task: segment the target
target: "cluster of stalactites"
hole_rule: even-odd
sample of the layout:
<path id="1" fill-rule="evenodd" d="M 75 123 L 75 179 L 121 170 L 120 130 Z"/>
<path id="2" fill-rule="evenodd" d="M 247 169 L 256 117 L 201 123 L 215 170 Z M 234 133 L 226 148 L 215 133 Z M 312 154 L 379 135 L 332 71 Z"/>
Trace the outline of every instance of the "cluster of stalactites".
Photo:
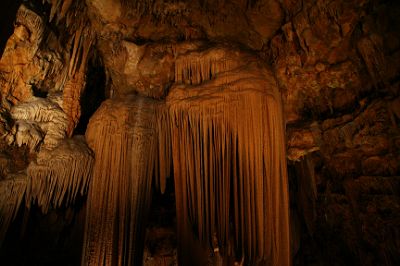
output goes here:
<path id="1" fill-rule="evenodd" d="M 17 215 L 19 209 L 24 197 L 27 185 L 27 179 L 25 174 L 16 174 L 18 175 L 11 176 L 7 179 L 3 180 L 0 180 L 0 247 L 2 243 L 10 225 Z"/>
<path id="2" fill-rule="evenodd" d="M 235 60 L 229 57 L 225 50 L 212 49 L 207 52 L 191 52 L 190 54 L 178 56 L 175 62 L 175 83 L 182 83 L 188 85 L 198 85 L 204 82 L 217 78 L 217 75 L 223 73 L 227 71 L 231 71 L 236 68 L 240 65 L 237 59 Z"/>
<path id="3" fill-rule="evenodd" d="M 64 139 L 55 149 L 51 150 L 42 149 L 38 154 L 37 159 L 29 164 L 26 172 L 21 173 L 8 176 L 6 180 L 0 180 L 0 246 L 3 241 L 10 224 L 14 220 L 25 198 L 25 206 L 29 207 L 34 204 L 40 207 L 43 213 L 47 213 L 50 208 L 57 208 L 63 206 L 69 206 L 75 202 L 78 196 L 86 194 L 90 180 L 94 158 L 92 152 L 87 146 L 83 137 L 77 136 L 71 139 Z"/>
<path id="4" fill-rule="evenodd" d="M 54 150 L 41 150 L 38 154 L 36 161 L 32 161 L 27 169 L 28 181 L 26 193 L 26 203 L 28 207 L 32 204 L 38 205 L 44 214 L 51 208 L 57 208 L 63 206 L 68 206 L 75 202 L 78 196 L 86 194 L 91 175 L 94 158 L 92 152 L 86 144 L 83 137 L 76 136 L 70 139 L 64 139 Z"/>
<path id="5" fill-rule="evenodd" d="M 213 85 L 187 89 L 180 87 L 172 88 L 167 99 L 171 128 L 176 201 L 177 205 L 178 237 L 181 264 L 191 262 L 190 255 L 181 251 L 190 245 L 193 228 L 201 242 L 209 245 L 210 249 L 217 250 L 221 256 L 233 257 L 251 264 L 258 262 L 274 265 L 289 265 L 288 183 L 286 169 L 284 133 L 280 101 L 274 83 L 270 84 L 264 80 L 243 80 L 239 77 L 226 77 L 231 83 L 222 87 Z"/>
<path id="6" fill-rule="evenodd" d="M 177 207 L 178 233 L 181 264 L 190 261 L 183 251 L 191 245 L 193 231 L 202 243 L 219 252 L 220 256 L 228 256 L 251 263 L 260 262 L 275 265 L 289 265 L 288 189 L 285 159 L 285 149 L 280 101 L 276 93 L 262 91 L 259 86 L 275 86 L 264 81 L 257 85 L 239 81 L 223 88 L 211 84 L 209 88 L 193 88 L 189 94 L 182 88 L 173 88 L 164 106 L 154 101 L 137 96 L 122 100 L 115 99 L 105 102 L 92 119 L 89 125 L 87 136 L 90 145 L 96 154 L 96 162 L 92 184 L 89 192 L 84 265 L 122 265 L 140 261 L 143 242 L 140 235 L 133 232 L 142 232 L 144 219 L 149 202 L 149 188 L 153 176 L 158 176 L 158 183 L 165 189 L 165 178 L 169 173 L 165 171 L 157 175 L 157 171 L 169 168 L 173 162 Z"/>
<path id="7" fill-rule="evenodd" d="M 86 84 L 86 74 L 88 61 L 95 37 L 86 14 L 86 6 L 84 1 L 68 0 L 51 0 L 51 11 L 49 21 L 58 25 L 65 21 L 66 28 L 64 34 L 67 38 L 67 48 L 70 52 L 67 59 L 68 64 L 65 67 L 60 90 L 63 91 L 63 109 L 67 115 L 68 122 L 67 135 L 71 136 L 79 120 L 81 113 L 80 102 L 82 94 Z"/>
<path id="8" fill-rule="evenodd" d="M 168 145 L 168 136 L 161 137 L 157 136 L 158 127 L 163 127 L 165 121 L 161 120 L 156 121 L 159 105 L 157 101 L 137 96 L 130 96 L 123 99 L 115 99 L 104 102 L 91 119 L 86 134 L 89 146 L 93 149 L 96 157 L 92 180 L 88 195 L 84 250 L 82 265 L 138 265 L 142 263 L 144 237 L 144 223 L 150 204 L 152 180 L 154 175 L 167 176 L 165 169 L 169 169 L 169 164 L 165 158 L 160 158 L 168 155 L 160 145 Z M 158 185 L 165 188 L 165 181 L 158 181 Z M 156 163 L 161 164 L 155 168 Z"/>

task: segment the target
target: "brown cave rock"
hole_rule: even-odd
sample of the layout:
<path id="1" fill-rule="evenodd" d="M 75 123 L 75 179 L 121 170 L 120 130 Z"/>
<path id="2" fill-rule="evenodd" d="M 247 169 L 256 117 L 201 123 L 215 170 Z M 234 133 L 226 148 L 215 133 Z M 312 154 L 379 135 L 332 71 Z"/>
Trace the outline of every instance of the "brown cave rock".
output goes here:
<path id="1" fill-rule="evenodd" d="M 99 0 L 25 0 L 21 1 L 1 1 L 0 9 L 0 265 L 147 265 L 333 265 L 400 265 L 400 4 L 395 1 L 360 0 Z"/>

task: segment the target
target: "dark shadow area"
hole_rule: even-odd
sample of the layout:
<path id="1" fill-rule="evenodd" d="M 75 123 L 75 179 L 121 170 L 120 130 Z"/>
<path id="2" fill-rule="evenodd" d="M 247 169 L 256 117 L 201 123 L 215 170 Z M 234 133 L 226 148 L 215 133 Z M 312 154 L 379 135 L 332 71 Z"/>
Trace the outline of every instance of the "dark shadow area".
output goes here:
<path id="1" fill-rule="evenodd" d="M 23 206 L 21 207 L 17 217 L 11 225 L 0 249 L 0 261 L 2 266 L 73 266 L 80 265 L 85 215 L 85 201 L 82 197 L 75 206 L 56 210 L 50 210 L 47 214 L 43 214 L 37 206 L 32 206 L 30 211 Z"/>
<path id="2" fill-rule="evenodd" d="M 33 93 L 33 94 L 35 97 L 46 98 L 48 94 L 48 92 L 44 90 L 39 89 L 39 88 L 34 85 L 32 85 L 32 88 L 31 86 Z"/>
<path id="3" fill-rule="evenodd" d="M 90 59 L 88 63 L 88 68 L 87 75 L 86 86 L 83 93 L 81 97 L 81 116 L 77 126 L 73 134 L 79 134 L 84 135 L 90 118 L 98 108 L 102 102 L 106 99 L 106 78 L 105 69 L 103 64 L 101 58 L 94 53 L 94 54 Z"/>
<path id="4" fill-rule="evenodd" d="M 175 260 L 176 249 L 177 245 L 176 230 L 176 211 L 175 200 L 174 181 L 172 177 L 167 178 L 167 184 L 165 193 L 162 195 L 158 189 L 153 188 L 151 207 L 146 228 L 145 247 L 144 262 L 150 258 L 152 259 L 155 266 L 159 262 L 167 263 L 167 265 Z"/>
<path id="5" fill-rule="evenodd" d="M 7 41 L 12 34 L 13 32 L 14 27 L 14 23 L 16 16 L 17 11 L 22 2 L 21 0 L 2 0 L 0 3 L 0 55 L 2 55 Z"/>

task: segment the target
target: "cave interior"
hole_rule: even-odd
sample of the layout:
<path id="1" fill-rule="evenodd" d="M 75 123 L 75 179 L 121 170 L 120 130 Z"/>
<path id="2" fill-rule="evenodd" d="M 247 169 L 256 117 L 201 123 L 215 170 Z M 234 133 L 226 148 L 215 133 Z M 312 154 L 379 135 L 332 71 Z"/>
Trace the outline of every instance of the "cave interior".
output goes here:
<path id="1" fill-rule="evenodd" d="M 400 1 L 386 0 L 17 0 L 2 0 L 0 7 L 0 265 L 10 266 L 141 265 L 149 266 L 164 265 L 260 265 L 288 266 L 293 265 L 400 265 Z"/>

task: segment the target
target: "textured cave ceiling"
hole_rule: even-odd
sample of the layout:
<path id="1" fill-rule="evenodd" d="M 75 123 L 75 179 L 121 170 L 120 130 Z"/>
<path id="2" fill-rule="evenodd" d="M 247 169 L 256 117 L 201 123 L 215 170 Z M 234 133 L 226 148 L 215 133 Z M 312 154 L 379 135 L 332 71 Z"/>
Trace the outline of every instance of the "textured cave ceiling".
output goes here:
<path id="1" fill-rule="evenodd" d="M 396 1 L 369 0 L 100 0 L 26 0 L 22 1 L 2 1 L 0 10 L 0 101 L 0 244 L 18 214 L 18 210 L 38 206 L 44 214 L 74 204 L 78 198 L 87 196 L 85 238 L 82 250 L 82 265 L 154 265 L 168 257 L 172 265 L 178 260 L 183 265 L 233 265 L 241 262 L 245 265 L 392 265 L 400 264 L 400 95 L 400 4 Z M 160 255 L 151 263 L 143 259 L 146 216 L 150 207 L 151 186 L 164 193 L 168 177 L 174 178 L 178 234 L 178 255 Z"/>

